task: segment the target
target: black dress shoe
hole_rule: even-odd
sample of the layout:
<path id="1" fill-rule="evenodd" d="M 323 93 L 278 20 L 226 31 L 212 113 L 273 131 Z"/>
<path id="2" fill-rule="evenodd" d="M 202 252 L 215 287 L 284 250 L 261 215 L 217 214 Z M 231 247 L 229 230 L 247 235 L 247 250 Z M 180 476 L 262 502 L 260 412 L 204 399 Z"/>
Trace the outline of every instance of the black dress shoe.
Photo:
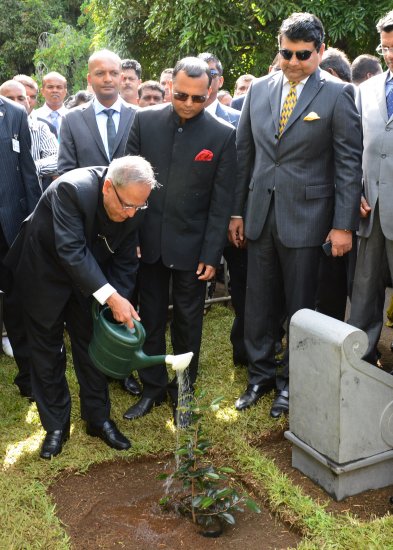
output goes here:
<path id="1" fill-rule="evenodd" d="M 279 418 L 283 414 L 288 413 L 289 409 L 289 391 L 283 390 L 278 392 L 271 408 L 270 416 L 274 418 Z"/>
<path id="2" fill-rule="evenodd" d="M 115 423 L 111 420 L 106 420 L 102 426 L 96 426 L 87 422 L 86 428 L 86 432 L 89 436 L 98 437 L 103 440 L 106 444 L 112 448 L 119 450 L 126 450 L 130 448 L 131 444 L 129 440 L 119 431 Z"/>
<path id="3" fill-rule="evenodd" d="M 235 403 L 235 408 L 240 411 L 248 408 L 253 405 L 255 405 L 262 396 L 270 392 L 274 388 L 274 384 L 272 382 L 271 384 L 261 385 L 248 385 L 246 391 Z"/>
<path id="4" fill-rule="evenodd" d="M 126 419 L 131 420 L 139 418 L 149 413 L 152 409 L 154 405 L 160 405 L 164 400 L 164 398 L 158 398 L 142 397 L 136 404 L 132 406 L 124 413 L 123 417 Z"/>
<path id="5" fill-rule="evenodd" d="M 138 396 L 142 394 L 142 389 L 139 383 L 131 373 L 128 377 L 121 381 L 121 384 L 124 390 L 128 392 L 130 394 L 134 396 Z"/>
<path id="6" fill-rule="evenodd" d="M 62 429 L 58 429 L 53 431 L 47 432 L 40 451 L 40 457 L 44 459 L 50 459 L 55 456 L 61 453 L 63 444 L 65 442 L 69 439 L 70 433 L 69 423 Z"/>

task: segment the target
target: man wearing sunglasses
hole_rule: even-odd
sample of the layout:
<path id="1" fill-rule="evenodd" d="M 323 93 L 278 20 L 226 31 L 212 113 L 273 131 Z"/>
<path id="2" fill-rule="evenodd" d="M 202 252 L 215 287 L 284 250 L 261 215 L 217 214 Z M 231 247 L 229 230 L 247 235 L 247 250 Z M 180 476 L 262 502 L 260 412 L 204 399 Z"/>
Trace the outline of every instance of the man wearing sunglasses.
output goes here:
<path id="1" fill-rule="evenodd" d="M 73 362 L 80 388 L 81 417 L 86 423 L 86 434 L 102 439 L 107 445 L 118 450 L 127 450 L 131 444 L 110 418 L 110 402 L 106 376 L 95 368 L 88 355 L 88 348 L 93 332 L 91 309 L 94 299 L 109 306 L 115 319 L 132 327 L 133 319 L 140 319 L 129 300 L 135 283 L 137 264 L 136 249 L 137 230 L 147 206 L 147 199 L 156 182 L 152 168 L 149 163 L 140 157 L 123 157 L 112 161 L 109 167 L 93 167 L 74 170 L 58 178 L 43 194 L 33 214 L 26 220 L 7 257 L 7 263 L 15 273 L 15 283 L 23 304 L 25 321 L 30 347 L 32 389 L 42 424 L 46 432 L 40 453 L 41 458 L 49 459 L 59 454 L 70 435 L 71 400 L 65 375 L 65 360 L 61 352 L 65 321 L 71 343 Z"/>
<path id="2" fill-rule="evenodd" d="M 150 196 L 148 209 L 140 231 L 141 260 L 139 273 L 140 287 L 140 315 L 147 334 L 144 350 L 148 355 L 165 354 L 165 335 L 169 298 L 169 285 L 172 280 L 173 318 L 171 333 L 174 353 L 195 352 L 190 367 L 190 382 L 194 384 L 197 373 L 204 307 L 206 281 L 212 278 L 220 261 L 226 236 L 226 225 L 229 221 L 236 174 L 235 128 L 205 111 L 205 105 L 211 91 L 212 74 L 207 64 L 198 58 L 190 57 L 179 61 L 173 70 L 172 103 L 147 107 L 138 111 L 130 132 L 126 153 L 145 157 L 154 168 L 161 187 Z M 140 370 L 143 387 L 143 397 L 124 414 L 125 418 L 132 420 L 148 413 L 154 405 L 160 404 L 169 392 L 175 408 L 177 404 L 176 380 L 169 384 L 165 365 Z"/>
<path id="3" fill-rule="evenodd" d="M 382 328 L 385 292 L 385 287 L 390 283 L 393 272 L 393 108 L 393 9 L 377 22 L 377 29 L 380 34 L 380 43 L 376 50 L 383 58 L 388 70 L 367 80 L 360 85 L 357 98 L 359 111 L 361 113 L 363 134 L 363 195 L 361 201 L 361 218 L 359 232 L 360 241 L 356 266 L 349 323 L 365 331 L 368 335 L 369 345 L 364 359 L 373 364 L 377 363 L 377 346 Z M 386 272 L 386 264 L 389 268 L 388 276 Z"/>
<path id="4" fill-rule="evenodd" d="M 276 387 L 277 393 L 269 414 L 276 419 L 289 409 L 289 384 L 288 351 L 284 357 L 282 369 L 276 370 L 275 345 L 280 336 L 281 303 L 284 295 L 288 320 L 301 308 L 314 308 L 321 244 L 330 240 L 333 256 L 341 256 L 352 248 L 352 231 L 358 227 L 361 180 L 361 141 L 359 116 L 355 107 L 353 87 L 338 80 L 318 67 L 325 48 L 323 26 L 318 18 L 309 13 L 295 13 L 282 23 L 279 34 L 280 71 L 254 81 L 247 94 L 237 132 L 239 174 L 230 232 L 232 242 L 238 246 L 246 236 L 248 245 L 248 270 L 245 324 L 245 341 L 249 362 L 249 383 L 244 394 L 236 401 L 236 409 L 242 410 L 254 405 L 261 397 Z"/>

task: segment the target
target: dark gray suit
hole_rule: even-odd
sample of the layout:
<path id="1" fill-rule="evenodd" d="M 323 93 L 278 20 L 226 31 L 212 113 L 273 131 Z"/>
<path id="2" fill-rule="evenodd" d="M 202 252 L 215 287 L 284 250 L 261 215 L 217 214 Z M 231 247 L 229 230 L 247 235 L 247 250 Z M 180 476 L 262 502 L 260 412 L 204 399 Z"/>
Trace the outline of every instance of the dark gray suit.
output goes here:
<path id="1" fill-rule="evenodd" d="M 63 174 L 76 168 L 92 166 L 109 166 L 109 160 L 97 125 L 93 102 L 74 109 L 73 109 L 63 117 L 60 133 L 60 141 L 58 163 L 58 173 Z M 137 109 L 133 105 L 125 106 L 123 103 L 120 113 L 120 121 L 114 146 L 113 158 L 118 158 L 123 156 L 129 132 Z"/>
<path id="2" fill-rule="evenodd" d="M 140 212 L 121 223 L 112 222 L 106 214 L 102 198 L 102 188 L 107 168 L 100 167 L 76 170 L 61 176 L 46 190 L 31 217 L 26 221 L 7 258 L 7 263 L 14 270 L 16 285 L 23 299 L 26 324 L 31 351 L 32 369 L 32 386 L 43 426 L 47 432 L 60 429 L 69 421 L 70 409 L 70 398 L 65 376 L 64 358 L 61 351 L 65 321 L 70 336 L 75 370 L 80 384 L 81 414 L 83 419 L 96 425 L 102 425 L 109 417 L 109 399 L 106 377 L 91 364 L 87 351 L 92 332 L 91 295 L 108 282 L 124 297 L 129 298 L 134 286 L 137 267 L 136 248 L 136 229 L 142 217 Z M 101 235 L 105 236 L 109 246 L 105 242 Z"/>
<path id="3" fill-rule="evenodd" d="M 222 104 L 218 102 L 215 113 L 217 117 L 221 118 L 225 120 L 234 126 L 237 127 L 240 117 L 240 112 L 235 109 L 232 108 Z"/>
<path id="4" fill-rule="evenodd" d="M 39 198 L 41 193 L 37 177 L 35 165 L 30 153 L 31 139 L 25 109 L 13 102 L 0 96 L 0 265 L 0 289 L 6 292 L 4 303 L 4 316 L 10 341 L 13 348 L 15 359 L 19 369 L 15 382 L 23 394 L 31 396 L 29 351 L 27 345 L 18 297 L 12 290 L 12 279 L 11 275 L 4 265 L 3 260 L 10 246 L 17 234 L 23 220 L 34 208 Z M 15 149 L 19 148 L 20 152 Z"/>
<path id="5" fill-rule="evenodd" d="M 249 361 L 249 384 L 271 384 L 275 377 L 274 343 L 279 339 L 280 317 L 277 307 L 285 294 L 286 309 L 289 319 L 300 307 L 314 308 L 320 248 L 331 229 L 356 230 L 358 226 L 361 179 L 361 145 L 360 122 L 354 101 L 354 88 L 317 69 L 308 79 L 280 139 L 277 134 L 280 117 L 283 75 L 281 71 L 254 81 L 246 96 L 237 132 L 239 177 L 233 214 L 242 216 L 245 211 L 245 234 L 248 240 L 248 270 L 245 337 Z M 288 364 L 277 381 L 277 388 L 286 389 L 288 381 Z"/>

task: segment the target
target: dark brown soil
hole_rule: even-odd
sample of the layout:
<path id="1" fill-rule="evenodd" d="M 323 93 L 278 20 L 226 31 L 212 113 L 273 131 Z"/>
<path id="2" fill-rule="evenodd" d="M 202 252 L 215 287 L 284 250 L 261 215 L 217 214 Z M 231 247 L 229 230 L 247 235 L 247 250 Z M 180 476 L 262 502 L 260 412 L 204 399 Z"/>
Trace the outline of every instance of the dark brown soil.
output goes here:
<path id="1" fill-rule="evenodd" d="M 232 550 L 283 549 L 296 546 L 300 540 L 300 536 L 273 516 L 265 507 L 259 516 L 248 511 L 237 515 L 236 526 L 226 526 L 223 535 L 215 540 L 202 537 L 191 521 L 172 513 L 162 511 L 158 503 L 163 494 L 163 483 L 155 477 L 164 470 L 165 461 L 146 459 L 132 462 L 120 461 L 94 466 L 84 475 L 70 474 L 62 476 L 51 488 L 50 493 L 57 507 L 57 515 L 64 523 L 75 550 L 121 549 L 130 550 L 181 550 L 208 550 L 216 548 L 228 548 Z M 335 514 L 350 513 L 365 521 L 393 512 L 389 499 L 393 492 L 393 486 L 378 490 L 370 491 L 336 502 L 310 480 L 291 466 L 291 446 L 280 429 L 252 442 L 254 446 L 273 459 L 278 467 L 306 494 L 317 501 L 327 503 L 326 510 Z M 393 337 L 393 330 L 384 327 L 379 347 L 382 354 L 381 361 L 385 371 L 393 370 L 393 353 L 389 350 Z"/>
<path id="2" fill-rule="evenodd" d="M 57 507 L 57 515 L 65 525 L 75 550 L 121 549 L 132 550 L 178 550 L 182 549 L 203 550 L 226 548 L 233 550 L 243 550 L 261 548 L 265 550 L 295 548 L 301 538 L 272 516 L 266 508 L 259 514 L 246 511 L 237 515 L 236 526 L 226 526 L 221 537 L 214 539 L 204 538 L 191 521 L 174 513 L 162 511 L 158 503 L 164 494 L 163 483 L 156 476 L 164 471 L 165 462 L 151 459 L 130 462 L 118 461 L 94 466 L 84 475 L 70 474 L 59 479 L 51 488 L 50 493 Z"/>

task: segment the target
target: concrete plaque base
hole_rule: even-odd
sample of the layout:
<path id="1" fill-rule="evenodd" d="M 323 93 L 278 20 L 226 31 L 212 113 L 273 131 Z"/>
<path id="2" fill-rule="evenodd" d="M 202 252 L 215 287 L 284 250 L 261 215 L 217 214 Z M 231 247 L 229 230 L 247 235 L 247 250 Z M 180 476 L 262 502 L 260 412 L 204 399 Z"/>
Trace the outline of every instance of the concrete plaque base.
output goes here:
<path id="1" fill-rule="evenodd" d="M 370 489 L 379 489 L 393 484 L 393 450 L 382 452 L 376 455 L 343 464 L 339 464 L 326 457 L 301 440 L 290 431 L 286 431 L 285 436 L 292 444 L 292 466 L 300 471 L 320 486 L 337 501 Z"/>

